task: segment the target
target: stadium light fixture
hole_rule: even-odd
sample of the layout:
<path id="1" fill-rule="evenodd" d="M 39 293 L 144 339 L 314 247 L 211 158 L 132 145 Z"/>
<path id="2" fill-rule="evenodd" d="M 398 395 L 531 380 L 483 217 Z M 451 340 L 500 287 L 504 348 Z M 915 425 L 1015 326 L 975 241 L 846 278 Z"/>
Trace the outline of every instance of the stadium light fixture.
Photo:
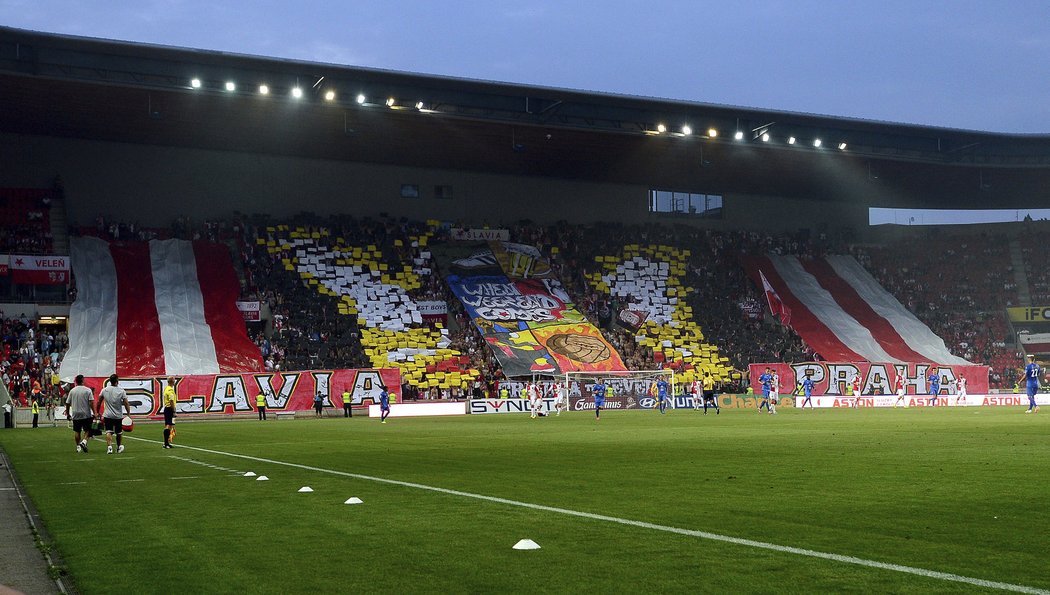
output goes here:
<path id="1" fill-rule="evenodd" d="M 794 136 L 790 136 L 787 141 L 787 142 L 789 145 L 793 145 L 796 143 L 796 139 Z"/>
<path id="2" fill-rule="evenodd" d="M 200 88 L 202 84 L 200 79 L 198 78 L 193 78 L 190 82 L 190 86 L 195 89 L 199 89 Z"/>
<path id="3" fill-rule="evenodd" d="M 415 108 L 418 110 L 423 110 L 424 106 L 424 102 L 422 101 L 417 101 L 415 105 Z"/>
<path id="4" fill-rule="evenodd" d="M 228 81 L 225 83 L 225 87 L 226 91 L 233 92 L 236 88 L 236 84 L 232 81 Z"/>
<path id="5" fill-rule="evenodd" d="M 268 86 L 269 85 L 263 84 L 259 86 L 258 90 L 261 95 L 268 95 L 270 91 L 270 90 Z"/>
<path id="6" fill-rule="evenodd" d="M 744 134 L 743 132 L 738 130 L 739 131 L 736 131 L 734 135 L 734 139 L 738 141 L 743 140 Z"/>
<path id="7" fill-rule="evenodd" d="M 691 126 L 687 125 L 683 125 L 681 131 L 683 135 L 691 135 L 693 131 L 692 130 Z"/>
<path id="8" fill-rule="evenodd" d="M 847 146 L 847 143 L 845 142 L 840 142 L 838 145 L 838 149 L 841 150 L 846 150 Z"/>
<path id="9" fill-rule="evenodd" d="M 661 123 L 657 125 L 657 132 L 662 134 L 663 133 L 667 130 L 665 125 Z"/>
<path id="10" fill-rule="evenodd" d="M 768 132 L 763 132 L 760 137 L 761 141 L 763 142 L 767 142 L 770 140 L 770 136 Z"/>
<path id="11" fill-rule="evenodd" d="M 709 138 L 716 138 L 718 135 L 718 130 L 712 127 L 708 129 L 707 134 Z"/>
<path id="12" fill-rule="evenodd" d="M 396 99 L 392 97 L 389 97 L 386 101 L 386 105 L 389 107 L 394 107 L 396 103 Z"/>
<path id="13" fill-rule="evenodd" d="M 364 94 L 358 94 L 356 98 L 356 102 L 359 104 L 363 104 L 365 103 L 367 98 Z"/>
<path id="14" fill-rule="evenodd" d="M 334 90 L 328 90 L 325 92 L 324 99 L 327 101 L 334 101 L 336 97 L 336 94 Z"/>
<path id="15" fill-rule="evenodd" d="M 813 146 L 816 148 L 820 148 L 822 145 L 822 141 L 820 138 L 816 138 L 813 142 Z"/>
<path id="16" fill-rule="evenodd" d="M 291 94 L 294 98 L 299 99 L 302 97 L 303 93 L 301 88 L 299 87 L 293 87 L 291 91 Z"/>

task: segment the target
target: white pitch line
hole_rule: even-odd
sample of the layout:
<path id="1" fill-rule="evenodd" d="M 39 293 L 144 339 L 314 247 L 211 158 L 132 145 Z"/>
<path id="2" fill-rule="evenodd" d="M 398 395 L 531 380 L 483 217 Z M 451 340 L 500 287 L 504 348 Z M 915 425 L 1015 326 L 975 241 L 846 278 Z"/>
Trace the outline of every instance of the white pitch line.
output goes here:
<path id="1" fill-rule="evenodd" d="M 175 480 L 180 480 L 197 479 L 200 477 L 198 476 L 184 476 L 180 477 L 171 477 L 168 479 Z"/>
<path id="2" fill-rule="evenodd" d="M 116 480 L 114 481 L 120 483 L 123 482 L 143 482 L 146 480 L 142 478 L 137 478 L 139 479 L 128 479 Z"/>
<path id="3" fill-rule="evenodd" d="M 930 578 L 988 588 L 1037 595 L 1050 595 L 1050 590 L 1023 585 L 995 581 L 938 571 L 795 547 L 695 530 L 676 527 L 532 503 L 391 479 L 316 467 L 307 465 L 197 447 L 183 445 L 180 447 L 207 453 L 296 468 L 345 477 L 423 490 L 512 506 L 625 525 L 772 551 L 915 575 Z M 159 443 L 159 441 L 137 438 L 131 439 Z"/>

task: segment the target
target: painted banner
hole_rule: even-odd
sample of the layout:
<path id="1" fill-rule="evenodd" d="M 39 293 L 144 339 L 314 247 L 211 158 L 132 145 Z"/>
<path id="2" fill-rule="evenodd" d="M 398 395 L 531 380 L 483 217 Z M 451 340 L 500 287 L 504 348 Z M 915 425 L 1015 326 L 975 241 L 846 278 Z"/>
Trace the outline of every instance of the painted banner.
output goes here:
<path id="1" fill-rule="evenodd" d="M 492 248 L 453 262 L 446 280 L 499 360 L 505 375 L 510 377 L 537 374 L 559 374 L 569 371 L 617 371 L 626 370 L 619 355 L 596 328 L 577 310 L 559 280 L 552 278 L 537 278 L 535 274 L 549 275 L 549 264 L 534 247 L 505 243 L 493 243 Z M 500 266 L 510 269 L 504 273 Z"/>
<path id="2" fill-rule="evenodd" d="M 1023 332 L 1018 334 L 1018 338 L 1026 353 L 1046 353 L 1050 352 L 1050 333 L 1029 333 Z"/>
<path id="3" fill-rule="evenodd" d="M 450 228 L 450 239 L 454 241 L 509 241 L 510 237 L 509 230 L 505 229 L 476 229 Z"/>
<path id="4" fill-rule="evenodd" d="M 70 261 L 68 256 L 44 255 L 9 255 L 9 270 L 13 283 L 22 284 L 52 285 L 65 284 L 69 282 Z"/>
<path id="5" fill-rule="evenodd" d="M 175 383 L 178 400 L 176 411 L 180 414 L 216 414 L 247 413 L 256 411 L 256 396 L 263 393 L 268 411 L 305 411 L 313 409 L 313 397 L 320 391 L 325 407 L 342 408 L 342 392 L 349 389 L 354 405 L 378 403 L 381 386 L 385 384 L 396 394 L 400 393 L 400 371 L 396 369 L 364 369 L 318 370 L 287 372 L 176 376 Z M 132 377 L 119 379 L 119 386 L 126 390 L 133 416 L 152 416 L 161 414 L 163 409 L 161 397 L 167 380 L 163 377 Z M 105 377 L 85 378 L 85 384 L 97 395 L 103 386 Z"/>
<path id="6" fill-rule="evenodd" d="M 906 395 L 924 395 L 928 393 L 927 379 L 932 369 L 931 364 L 916 364 L 807 362 L 792 364 L 773 363 L 763 364 L 753 364 L 749 366 L 751 386 L 756 394 L 762 394 L 762 385 L 759 378 L 767 367 L 779 374 L 781 395 L 795 393 L 798 385 L 807 374 L 811 375 L 815 384 L 813 392 L 814 396 L 847 396 L 846 387 L 856 374 L 860 376 L 862 383 L 861 393 L 866 396 L 895 395 L 897 378 L 902 376 Z M 984 394 L 988 392 L 989 367 L 980 365 L 939 365 L 938 371 L 941 378 L 939 395 L 952 395 L 956 394 L 956 380 L 960 377 L 966 377 L 967 392 L 971 394 Z"/>
<path id="7" fill-rule="evenodd" d="M 9 255 L 4 254 L 0 254 L 0 276 L 5 276 L 9 274 L 9 263 L 10 259 Z"/>
<path id="8" fill-rule="evenodd" d="M 261 321 L 261 303 L 258 301 L 237 301 L 235 305 L 242 315 L 245 321 L 256 322 Z"/>

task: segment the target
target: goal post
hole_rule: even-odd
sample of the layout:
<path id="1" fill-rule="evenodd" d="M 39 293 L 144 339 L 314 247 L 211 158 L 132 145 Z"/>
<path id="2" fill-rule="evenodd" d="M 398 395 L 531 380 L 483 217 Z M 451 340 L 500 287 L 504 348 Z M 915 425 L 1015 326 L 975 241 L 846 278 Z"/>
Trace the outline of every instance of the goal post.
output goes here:
<path id="1" fill-rule="evenodd" d="M 657 370 L 613 371 L 594 372 L 574 371 L 565 372 L 563 380 L 568 399 L 568 410 L 573 411 L 595 410 L 592 388 L 600 379 L 607 387 L 605 409 L 653 409 L 656 404 L 655 384 L 662 378 L 669 384 L 668 394 L 672 408 L 680 388 L 676 386 L 675 370 L 671 369 L 659 369 Z"/>

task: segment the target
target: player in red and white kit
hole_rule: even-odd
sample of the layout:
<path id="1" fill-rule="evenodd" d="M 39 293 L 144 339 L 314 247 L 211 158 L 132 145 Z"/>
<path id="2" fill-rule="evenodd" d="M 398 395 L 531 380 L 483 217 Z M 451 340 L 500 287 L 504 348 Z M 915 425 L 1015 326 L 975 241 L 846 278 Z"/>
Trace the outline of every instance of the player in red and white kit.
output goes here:
<path id="1" fill-rule="evenodd" d="M 770 397 L 769 414 L 776 415 L 776 407 L 779 399 L 780 385 L 780 380 L 779 375 L 775 370 L 772 374 L 772 378 L 770 384 Z"/>
<path id="2" fill-rule="evenodd" d="M 535 383 L 528 383 L 526 386 L 526 392 L 531 411 L 531 417 L 535 418 L 538 416 L 542 416 L 541 407 L 542 400 L 539 386 Z"/>
<path id="3" fill-rule="evenodd" d="M 956 405 L 966 404 L 966 378 L 960 374 L 956 381 Z"/>
<path id="4" fill-rule="evenodd" d="M 852 379 L 851 383 L 851 387 L 854 399 L 853 398 L 852 408 L 859 408 L 859 404 L 861 395 L 861 379 L 859 374 L 855 374 Z"/>
<path id="5" fill-rule="evenodd" d="M 699 410 L 703 408 L 703 384 L 701 380 L 697 379 L 692 382 L 690 390 L 692 396 L 693 410 Z"/>
<path id="6" fill-rule="evenodd" d="M 894 407 L 895 409 L 899 403 L 904 407 L 907 407 L 907 402 L 905 396 L 905 392 L 904 379 L 903 374 L 897 376 L 895 387 L 897 398 Z"/>
<path id="7" fill-rule="evenodd" d="M 552 388 L 554 400 L 554 404 L 553 406 L 557 416 L 560 416 L 561 412 L 567 410 L 567 387 L 558 382 L 553 384 Z"/>

